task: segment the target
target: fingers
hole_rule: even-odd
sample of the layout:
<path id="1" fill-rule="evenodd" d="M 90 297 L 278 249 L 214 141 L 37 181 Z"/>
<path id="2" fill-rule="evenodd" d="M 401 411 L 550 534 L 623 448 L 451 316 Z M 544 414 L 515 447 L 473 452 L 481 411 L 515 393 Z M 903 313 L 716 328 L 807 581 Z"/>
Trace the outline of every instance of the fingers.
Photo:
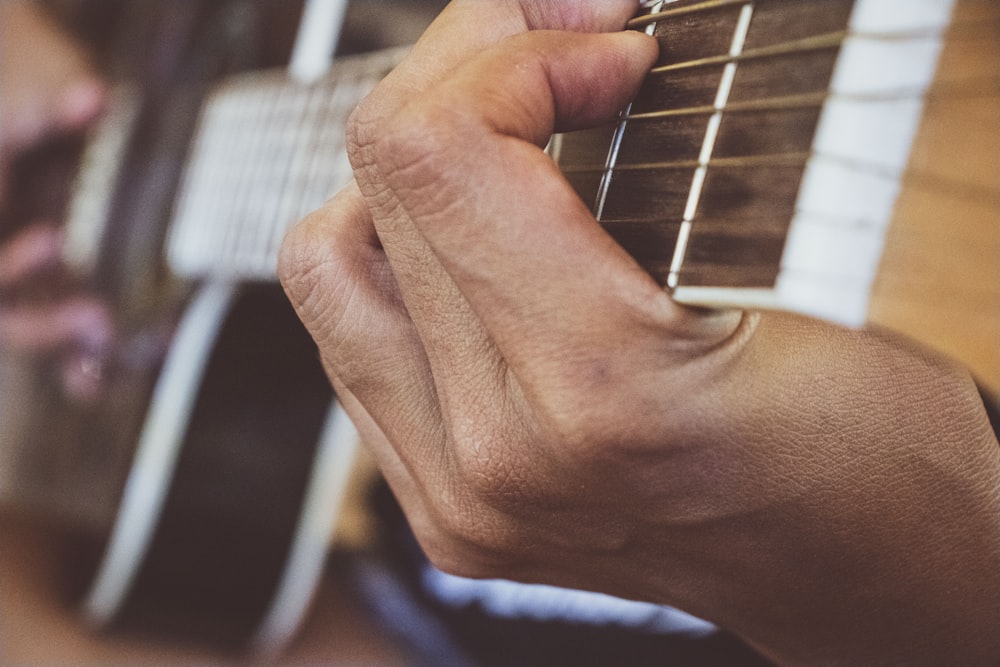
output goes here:
<path id="1" fill-rule="evenodd" d="M 731 333 L 739 316 L 721 321 L 691 317 L 689 311 L 674 306 L 658 286 L 598 227 L 590 213 L 537 146 L 558 121 L 589 122 L 612 115 L 634 92 L 656 54 L 647 37 L 633 33 L 585 36 L 562 33 L 534 33 L 509 41 L 456 72 L 429 94 L 417 99 L 384 125 L 375 155 L 389 189 L 485 327 L 507 361 L 534 368 L 545 358 L 561 364 L 568 348 L 606 352 L 637 343 L 665 344 L 664 327 L 681 336 L 677 346 L 685 349 L 692 339 L 710 346 Z M 410 274 L 401 272 L 398 277 L 405 295 Z M 396 239 L 383 237 L 388 253 Z M 662 361 L 677 361 L 664 353 Z"/>
<path id="2" fill-rule="evenodd" d="M 400 284 L 400 291 L 423 343 L 443 413 L 449 415 L 452 403 L 459 403 L 464 411 L 474 399 L 486 405 L 499 403 L 507 380 L 490 337 L 408 218 L 393 192 L 387 189 L 371 150 L 380 134 L 383 119 L 396 113 L 408 99 L 430 88 L 455 67 L 506 37 L 530 30 L 546 28 L 569 30 L 620 30 L 637 8 L 636 2 L 523 2 L 454 2 L 430 28 L 404 63 L 362 104 L 352 118 L 348 131 L 349 151 L 361 189 L 372 212 L 376 228 Z"/>
<path id="3" fill-rule="evenodd" d="M 581 32 L 604 32 L 621 30 L 638 9 L 638 0 L 584 0 L 576 2 L 561 0 L 498 0 L 485 3 L 478 0 L 456 0 L 447 7 L 429 28 L 406 59 L 367 100 L 362 114 L 370 120 L 380 118 L 396 109 L 413 93 L 425 90 L 451 70 L 483 50 L 510 36 L 533 30 L 563 30 Z"/>
<path id="4" fill-rule="evenodd" d="M 94 120 L 104 107 L 107 95 L 106 85 L 98 78 L 83 52 L 42 10 L 30 3 L 0 3 L 0 84 L 3 88 L 0 97 L 0 117 L 3 123 L 2 150 L 22 150 L 51 132 L 78 131 Z"/>
<path id="5" fill-rule="evenodd" d="M 412 376 L 422 378 L 423 390 L 442 403 L 446 412 L 456 391 L 466 403 L 470 397 L 450 379 L 468 375 L 469 367 L 482 359 L 497 361 L 490 341 L 458 291 L 396 203 L 394 195 L 381 188 L 378 166 L 372 162 L 370 148 L 382 119 L 398 110 L 412 95 L 434 84 L 455 66 L 507 36 L 535 28 L 556 28 L 576 30 L 619 30 L 634 12 L 638 3 L 631 1 L 566 3 L 562 2 L 454 2 L 439 18 L 403 64 L 358 108 L 348 131 L 351 156 L 394 274 L 406 285 L 396 292 L 407 304 L 407 315 L 416 323 L 407 330 L 408 345 L 396 349 L 409 352 L 424 360 L 426 367 Z M 364 379 L 350 369 L 358 368 L 357 359 L 369 359 L 371 346 L 344 345 L 345 336 L 325 332 L 332 327 L 319 327 L 321 336 L 331 336 L 329 348 L 351 352 L 345 355 L 327 352 L 329 363 L 377 418 L 391 407 L 382 399 L 395 393 L 378 390 L 379 383 Z M 291 247 L 313 243 L 308 238 L 314 233 L 328 233 L 321 223 L 303 227 L 285 244 Z M 504 380 L 502 368 L 495 368 L 490 389 L 478 388 L 482 402 L 494 402 Z M 340 196 L 338 206 L 357 210 L 361 205 L 353 188 Z M 329 285 L 340 277 L 316 274 L 306 277 L 305 283 Z M 332 316 L 318 314 L 326 305 L 305 315 L 315 322 Z M 312 291 L 293 287 L 290 292 L 295 300 L 297 292 Z M 339 213 L 329 210 L 317 215 L 332 217 Z M 328 309 L 341 317 L 345 315 L 335 308 Z M 481 379 L 484 373 L 476 372 L 471 375 Z"/>
<path id="6" fill-rule="evenodd" d="M 278 270 L 284 287 L 306 327 L 316 341 L 332 379 L 358 396 L 360 403 L 370 407 L 372 428 L 391 439 L 410 442 L 418 450 L 440 440 L 440 432 L 428 432 L 440 419 L 426 355 L 397 289 L 393 273 L 373 229 L 371 218 L 353 183 L 326 205 L 291 230 L 282 247 Z M 388 450 L 375 453 L 388 466 L 393 456 Z"/>
<path id="7" fill-rule="evenodd" d="M 8 346 L 31 353 L 38 353 L 69 347 L 99 352 L 107 349 L 115 335 L 111 318 L 105 305 L 94 298 L 82 296 L 51 304 L 9 307 L 0 309 L 0 346 Z"/>
<path id="8" fill-rule="evenodd" d="M 62 244 L 62 235 L 57 229 L 44 225 L 35 225 L 20 233 L 6 243 L 0 246 L 0 289 L 10 288 L 42 270 L 57 265 L 60 259 Z"/>

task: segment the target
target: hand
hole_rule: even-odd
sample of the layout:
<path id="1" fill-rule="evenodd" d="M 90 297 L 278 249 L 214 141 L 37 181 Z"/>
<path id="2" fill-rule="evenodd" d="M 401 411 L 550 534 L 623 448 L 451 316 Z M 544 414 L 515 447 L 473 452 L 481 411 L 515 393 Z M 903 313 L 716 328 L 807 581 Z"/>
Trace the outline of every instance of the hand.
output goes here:
<path id="1" fill-rule="evenodd" d="M 49 19 L 46 13 L 30 2 L 1 2 L 0 7 L 0 203 L 4 200 L 8 165 L 16 155 L 52 135 L 83 130 L 101 113 L 107 98 L 106 86 L 92 68 L 83 51 Z"/>
<path id="2" fill-rule="evenodd" d="M 0 207 L 8 194 L 7 173 L 9 164 L 23 152 L 54 135 L 82 131 L 99 117 L 106 99 L 105 85 L 89 65 L 84 53 L 35 4 L 24 2 L 0 3 Z M 100 389 L 102 363 L 114 333 L 107 307 L 94 297 L 77 293 L 57 295 L 50 287 L 53 277 L 61 272 L 61 235 L 51 224 L 35 222 L 0 245 L 0 348 L 31 354 L 61 354 L 62 386 L 77 399 L 92 399 Z"/>
<path id="3" fill-rule="evenodd" d="M 578 34 L 620 29 L 636 7 L 631 2 L 453 2 L 407 59 L 356 111 L 348 131 L 357 182 L 293 230 L 283 248 L 280 271 L 287 291 L 320 347 L 330 378 L 401 502 L 426 552 L 438 566 L 458 574 L 546 582 L 671 604 L 731 629 L 780 663 L 988 664 L 1000 657 L 996 628 L 1000 625 L 1000 450 L 967 375 L 876 332 L 850 332 L 787 316 L 690 310 L 677 305 L 602 231 L 541 150 L 550 132 L 609 120 L 634 91 L 656 54 L 652 41 L 638 34 Z"/>
<path id="4" fill-rule="evenodd" d="M 105 359 L 114 339 L 114 327 L 106 305 L 94 297 L 79 293 L 48 298 L 38 296 L 60 271 L 62 235 L 54 228 L 40 223 L 22 231 L 7 243 L 0 245 L 0 349 L 17 350 L 23 354 L 50 355 L 57 353 L 62 357 L 60 367 L 63 388 L 76 400 L 92 400 L 102 389 L 102 371 Z"/>

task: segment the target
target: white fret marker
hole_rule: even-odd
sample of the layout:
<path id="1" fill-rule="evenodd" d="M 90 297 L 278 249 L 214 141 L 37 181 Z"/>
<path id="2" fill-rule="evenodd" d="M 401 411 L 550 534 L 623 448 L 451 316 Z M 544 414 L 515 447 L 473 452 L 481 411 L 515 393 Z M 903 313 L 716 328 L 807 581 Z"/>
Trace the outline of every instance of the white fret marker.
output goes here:
<path id="1" fill-rule="evenodd" d="M 679 274 L 686 254 L 692 226 L 702 194 L 709 164 L 714 150 L 722 120 L 722 110 L 726 107 L 736 75 L 737 66 L 735 62 L 728 62 L 724 68 L 714 102 L 715 111 L 709 119 L 699 156 L 699 165 L 695 171 L 685 208 L 678 238 L 675 246 L 667 281 L 668 287 L 675 288 L 679 282 Z M 742 53 L 753 16 L 754 8 L 752 2 L 742 6 L 729 51 L 731 57 L 736 58 Z"/>

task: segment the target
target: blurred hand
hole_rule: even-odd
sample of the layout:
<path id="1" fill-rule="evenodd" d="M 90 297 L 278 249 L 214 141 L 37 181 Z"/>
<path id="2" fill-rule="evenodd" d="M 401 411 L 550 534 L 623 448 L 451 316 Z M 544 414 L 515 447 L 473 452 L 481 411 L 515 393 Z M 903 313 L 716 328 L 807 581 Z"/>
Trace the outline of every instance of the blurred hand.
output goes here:
<path id="1" fill-rule="evenodd" d="M 0 4 L 0 207 L 17 193 L 8 192 L 7 176 L 11 163 L 25 151 L 55 135 L 82 131 L 99 117 L 106 100 L 106 86 L 90 66 L 84 53 L 35 5 L 26 1 Z M 103 359 L 114 335 L 110 316 L 105 305 L 93 297 L 76 293 L 66 295 L 50 289 L 53 278 L 61 273 L 61 234 L 49 223 L 35 222 L 0 245 L 0 347 L 34 355 L 57 354 L 64 357 L 61 370 L 65 389 L 76 398 L 92 398 L 100 389 Z"/>
<path id="2" fill-rule="evenodd" d="M 105 84 L 93 70 L 84 52 L 33 2 L 1 2 L 0 7 L 0 203 L 5 199 L 6 175 L 11 161 L 20 153 L 52 135 L 83 130 L 99 115 L 106 101 L 107 93 Z"/>
<path id="3" fill-rule="evenodd" d="M 851 332 L 789 316 L 686 309 L 676 304 L 605 234 L 541 149 L 551 132 L 607 122 L 635 91 L 656 53 L 654 41 L 641 34 L 595 34 L 620 29 L 637 5 L 628 1 L 465 2 L 450 5 L 405 61 L 355 112 L 347 134 L 357 182 L 292 230 L 282 250 L 280 274 L 292 300 L 320 348 L 331 379 L 407 513 L 418 538 L 435 564 L 452 573 L 564 585 L 674 605 L 733 630 L 778 662 L 816 664 L 993 664 L 1000 656 L 1000 449 L 967 374 L 876 332 Z"/>

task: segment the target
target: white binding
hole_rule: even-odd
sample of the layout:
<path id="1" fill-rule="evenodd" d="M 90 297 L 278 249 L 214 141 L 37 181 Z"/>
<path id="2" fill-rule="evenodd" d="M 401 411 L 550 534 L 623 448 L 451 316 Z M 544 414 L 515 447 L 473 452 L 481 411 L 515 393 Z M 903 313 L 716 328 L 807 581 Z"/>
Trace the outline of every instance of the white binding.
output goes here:
<path id="1" fill-rule="evenodd" d="M 90 624 L 100 628 L 110 622 L 123 603 L 147 551 L 166 498 L 206 364 L 234 295 L 234 288 L 228 284 L 210 283 L 201 289 L 190 305 L 180 323 L 154 391 L 149 412 L 139 439 L 136 454 L 100 568 L 83 603 L 83 615 Z"/>
<path id="2" fill-rule="evenodd" d="M 857 328 L 866 322 L 870 289 L 876 275 L 886 233 L 922 114 L 924 95 L 933 79 L 944 32 L 949 23 L 954 0 L 856 0 L 848 28 L 849 35 L 843 42 L 832 77 L 828 99 L 822 111 L 786 241 L 779 274 L 774 290 L 679 286 L 672 294 L 677 301 L 706 305 L 776 308 L 801 313 Z"/>
<path id="3" fill-rule="evenodd" d="M 251 643 L 251 649 L 260 656 L 272 656 L 281 650 L 294 635 L 314 594 L 324 564 L 332 530 L 339 515 L 356 457 L 360 437 L 340 403 L 335 401 L 328 414 L 319 443 L 303 507 L 278 589 L 265 618 L 259 626 Z"/>

